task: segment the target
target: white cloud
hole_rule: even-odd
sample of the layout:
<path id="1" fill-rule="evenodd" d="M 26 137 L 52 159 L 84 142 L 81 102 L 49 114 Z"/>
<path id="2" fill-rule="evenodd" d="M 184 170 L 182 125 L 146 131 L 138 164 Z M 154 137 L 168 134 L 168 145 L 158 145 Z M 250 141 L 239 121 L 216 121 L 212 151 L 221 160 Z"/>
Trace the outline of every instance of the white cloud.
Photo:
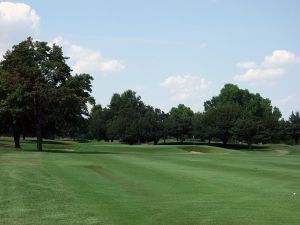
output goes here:
<path id="1" fill-rule="evenodd" d="M 234 80 L 239 81 L 249 82 L 253 85 L 262 84 L 267 81 L 268 82 L 273 81 L 281 77 L 285 74 L 286 71 L 282 68 L 264 68 L 260 69 L 248 69 L 244 74 L 240 75 L 236 75 L 234 78 Z"/>
<path id="2" fill-rule="evenodd" d="M 121 71 L 126 68 L 125 67 L 120 61 L 116 60 L 109 60 L 102 62 L 100 65 L 102 71 L 105 72 L 116 72 Z"/>
<path id="3" fill-rule="evenodd" d="M 277 50 L 273 51 L 271 56 L 266 56 L 263 64 L 267 67 L 277 67 L 284 66 L 292 64 L 299 63 L 299 57 L 297 57 L 294 53 L 284 50 Z"/>
<path id="4" fill-rule="evenodd" d="M 244 69 L 248 69 L 255 68 L 257 66 L 255 62 L 239 62 L 241 63 L 238 63 L 235 65 L 239 68 Z"/>
<path id="5" fill-rule="evenodd" d="M 71 67 L 75 73 L 92 73 L 90 74 L 98 73 L 117 72 L 121 71 L 125 68 L 124 64 L 120 61 L 115 59 L 108 59 L 104 58 L 100 52 L 95 50 L 90 49 L 77 45 L 73 44 L 69 41 L 61 37 L 56 37 L 52 43 L 56 43 L 58 45 L 63 47 L 65 51 L 66 56 L 70 57 Z"/>
<path id="6" fill-rule="evenodd" d="M 40 18 L 36 12 L 29 5 L 22 3 L 0 2 L 0 29 L 1 27 L 0 36 L 0 60 L 4 53 L 15 44 L 23 40 L 27 37 L 33 35 L 38 31 L 40 22 Z"/>
<path id="7" fill-rule="evenodd" d="M 195 100 L 197 101 L 202 99 L 202 100 L 206 98 L 211 86 L 211 82 L 205 79 L 198 76 L 194 76 L 189 74 L 185 75 L 183 75 L 171 76 L 165 79 L 160 85 L 165 88 L 168 89 L 171 95 L 171 99 L 179 103 L 182 103 L 182 101 L 191 101 Z"/>
<path id="8" fill-rule="evenodd" d="M 270 56 L 265 56 L 263 63 L 258 64 L 254 62 L 242 62 L 237 64 L 237 67 L 247 70 L 244 73 L 234 76 L 233 80 L 240 82 L 248 82 L 252 85 L 273 85 L 282 77 L 287 74 L 289 65 L 295 64 L 300 62 L 299 57 L 293 53 L 285 50 L 274 50 Z"/>

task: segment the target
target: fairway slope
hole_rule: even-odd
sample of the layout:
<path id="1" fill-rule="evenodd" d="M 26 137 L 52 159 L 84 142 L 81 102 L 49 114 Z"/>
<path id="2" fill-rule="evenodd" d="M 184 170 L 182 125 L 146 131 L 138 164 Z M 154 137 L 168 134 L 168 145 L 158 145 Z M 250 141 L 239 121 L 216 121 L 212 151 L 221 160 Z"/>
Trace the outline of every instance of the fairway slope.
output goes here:
<path id="1" fill-rule="evenodd" d="M 300 216 L 298 212 L 300 208 L 300 158 L 298 146 L 270 145 L 264 150 L 254 151 L 220 148 L 213 146 L 142 146 L 108 145 L 97 142 L 85 143 L 46 143 L 47 152 L 34 152 L 34 142 L 23 142 L 24 150 L 17 151 L 10 147 L 12 142 L 0 140 L 0 225 L 30 225 L 34 224 L 45 225 L 61 224 L 66 225 L 72 224 L 79 225 L 83 224 L 92 225 L 100 224 L 123 225 L 139 224 L 143 225 L 188 224 L 195 225 L 262 225 L 296 225 L 300 224 Z M 280 155 L 278 150 L 284 150 L 290 153 Z M 191 151 L 206 153 L 204 154 L 190 154 Z M 75 149 L 71 153 L 62 149 Z"/>

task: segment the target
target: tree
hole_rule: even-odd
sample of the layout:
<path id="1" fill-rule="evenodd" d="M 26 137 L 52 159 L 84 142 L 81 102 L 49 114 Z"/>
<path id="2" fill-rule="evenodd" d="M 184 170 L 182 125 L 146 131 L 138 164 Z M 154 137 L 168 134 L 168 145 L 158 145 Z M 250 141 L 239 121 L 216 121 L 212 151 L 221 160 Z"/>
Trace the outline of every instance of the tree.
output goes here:
<path id="1" fill-rule="evenodd" d="M 290 136 L 293 138 L 295 144 L 299 144 L 300 132 L 300 116 L 299 112 L 292 112 L 291 116 L 289 118 L 288 128 Z"/>
<path id="2" fill-rule="evenodd" d="M 61 85 L 56 90 L 58 98 L 57 105 L 52 113 L 55 117 L 54 119 L 60 123 L 56 122 L 58 130 L 61 130 L 63 135 L 71 137 L 75 140 L 79 135 L 83 136 L 87 131 L 87 118 L 89 115 L 87 104 L 88 103 L 93 105 L 95 103 L 94 98 L 90 96 L 91 90 L 92 92 L 91 83 L 92 77 L 88 74 L 83 74 L 77 75 L 77 74 L 70 77 Z M 55 121 L 50 121 L 55 125 Z M 49 118 L 51 115 L 49 113 Z"/>
<path id="3" fill-rule="evenodd" d="M 11 73 L 5 70 L 2 61 L 0 67 L 0 85 L 1 89 L 0 106 L 0 110 L 2 126 L 7 131 L 11 128 L 13 135 L 15 144 L 15 148 L 20 148 L 20 138 L 21 132 L 25 130 L 25 125 L 26 121 L 31 121 L 30 116 L 33 112 L 31 108 L 29 107 L 31 96 L 27 86 L 25 78 L 21 76 L 18 71 L 12 70 Z M 16 68 L 18 65 L 16 62 Z"/>
<path id="4" fill-rule="evenodd" d="M 188 107 L 182 104 L 179 104 L 178 107 L 174 107 L 170 110 L 168 119 L 170 124 L 171 132 L 171 134 L 181 141 L 182 142 L 184 141 L 187 135 L 191 134 L 193 128 L 192 124 L 193 114 L 194 114 L 192 110 Z"/>
<path id="5" fill-rule="evenodd" d="M 204 113 L 202 113 L 198 112 L 194 114 L 192 122 L 193 126 L 193 136 L 196 138 L 200 138 L 202 142 L 207 138 L 208 138 L 207 133 L 205 120 L 205 116 Z"/>
<path id="6" fill-rule="evenodd" d="M 278 131 L 279 125 L 279 119 L 281 118 L 281 114 L 278 108 L 274 107 L 271 105 L 271 101 L 268 99 L 263 98 L 260 94 L 252 94 L 247 106 L 245 107 L 243 111 L 243 115 L 245 115 L 249 118 L 257 122 L 259 122 L 260 126 L 260 128 L 256 138 L 257 142 L 268 143 L 273 141 L 277 140 L 279 135 Z"/>
<path id="7" fill-rule="evenodd" d="M 92 108 L 89 121 L 89 131 L 93 139 L 109 141 L 109 133 L 108 129 L 110 117 L 110 110 L 106 108 L 102 108 L 102 106 L 100 105 L 96 105 Z"/>
<path id="8" fill-rule="evenodd" d="M 142 122 L 143 138 L 146 143 L 153 140 L 154 144 L 157 144 L 162 136 L 163 136 L 164 126 L 163 119 L 164 121 L 164 112 L 163 112 L 159 109 L 154 109 L 154 108 L 150 106 L 146 106 L 146 111 L 143 117 L 142 118 Z"/>
<path id="9" fill-rule="evenodd" d="M 199 112 L 194 114 L 193 121 L 193 134 L 196 138 L 200 138 L 202 142 L 203 141 L 206 139 L 208 140 L 208 144 L 210 144 L 212 140 L 213 137 L 216 136 L 217 130 L 215 122 L 215 117 L 216 115 L 214 111 L 212 110 L 208 110 L 208 111 L 201 113 Z"/>
<path id="10" fill-rule="evenodd" d="M 281 118 L 281 114 L 278 108 L 272 106 L 270 100 L 262 98 L 259 94 L 252 94 L 247 90 L 239 89 L 237 85 L 230 84 L 226 84 L 218 96 L 213 97 L 212 99 L 204 103 L 205 110 L 205 114 L 208 115 L 210 125 L 213 129 L 214 136 L 220 139 L 225 145 L 233 136 L 239 140 L 247 142 L 251 147 L 253 140 L 263 142 L 278 141 L 280 136 L 279 131 L 279 119 Z"/>
<path id="11" fill-rule="evenodd" d="M 204 103 L 205 112 L 209 119 L 209 125 L 211 129 L 214 136 L 222 141 L 225 146 L 229 140 L 232 136 L 230 131 L 233 127 L 238 118 L 241 113 L 243 107 L 246 105 L 250 98 L 250 94 L 247 90 L 243 90 L 239 89 L 237 85 L 230 84 L 226 84 L 221 90 L 219 95 L 214 97 L 210 100 Z"/>
<path id="12" fill-rule="evenodd" d="M 112 140 L 119 138 L 123 142 L 131 144 L 147 142 L 153 142 L 157 144 L 159 140 L 163 135 L 164 128 L 163 124 L 165 115 L 161 110 L 155 109 L 151 106 L 144 104 L 140 96 L 137 96 L 135 92 L 131 90 L 128 90 L 121 94 L 114 93 L 109 106 L 103 110 L 99 108 L 96 113 L 92 109 L 91 120 L 91 127 L 103 135 Z"/>
<path id="13" fill-rule="evenodd" d="M 20 133 L 24 127 L 23 121 L 34 121 L 35 125 L 34 127 L 37 139 L 37 149 L 42 152 L 42 139 L 45 132 L 43 128 L 47 127 L 61 128 L 77 123 L 83 113 L 87 113 L 87 108 L 86 104 L 94 100 L 90 97 L 92 76 L 85 74 L 71 76 L 71 69 L 66 63 L 66 57 L 64 57 L 61 47 L 55 45 L 49 46 L 47 42 L 33 41 L 31 37 L 13 47 L 11 51 L 7 51 L 1 64 L 1 69 L 5 71 L 4 75 L 5 77 L 0 79 L 6 96 L 2 98 L 2 102 L 10 106 L 10 111 L 8 107 L 4 108 L 8 113 L 10 118 L 10 122 L 14 130 L 15 142 L 17 144 L 20 138 Z M 47 126 L 52 123 L 56 126 Z"/>
<path id="14" fill-rule="evenodd" d="M 241 141 L 245 141 L 248 145 L 249 149 L 252 149 L 252 145 L 260 130 L 262 125 L 261 125 L 260 121 L 258 121 L 253 118 L 246 116 L 241 118 L 240 118 L 235 122 L 234 126 L 231 130 L 231 131 L 235 136 L 237 139 Z"/>
<path id="15" fill-rule="evenodd" d="M 141 143 L 143 135 L 143 123 L 142 119 L 145 114 L 146 110 L 146 106 L 142 101 L 140 96 L 136 96 L 135 92 L 131 90 L 128 90 L 121 94 L 113 94 L 109 107 L 111 114 L 111 120 L 109 126 L 109 131 L 110 135 L 117 135 L 123 142 L 131 144 L 137 143 Z"/>
<path id="16" fill-rule="evenodd" d="M 223 103 L 225 104 L 220 104 L 216 107 L 212 109 L 210 109 L 211 116 L 213 117 L 214 121 L 211 123 L 215 125 L 214 129 L 215 136 L 222 141 L 223 145 L 227 144 L 231 136 L 232 136 L 230 131 L 233 127 L 239 116 L 241 112 L 241 108 L 238 104 L 234 103 Z"/>

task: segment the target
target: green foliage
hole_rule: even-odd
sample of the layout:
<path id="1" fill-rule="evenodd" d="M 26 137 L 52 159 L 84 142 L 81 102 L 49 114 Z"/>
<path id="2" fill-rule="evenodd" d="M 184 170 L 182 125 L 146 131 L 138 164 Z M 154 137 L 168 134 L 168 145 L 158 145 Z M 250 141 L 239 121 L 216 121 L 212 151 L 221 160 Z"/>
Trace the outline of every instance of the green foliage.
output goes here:
<path id="1" fill-rule="evenodd" d="M 99 105 L 95 105 L 95 100 L 90 96 L 92 89 L 91 82 L 93 78 L 88 74 L 71 75 L 71 70 L 66 62 L 67 58 L 63 54 L 61 47 L 29 38 L 15 46 L 4 55 L 4 59 L 0 64 L 0 110 L 1 128 L 0 132 L 5 133 L 12 132 L 15 140 L 15 147 L 20 148 L 20 135 L 37 136 L 37 149 L 42 150 L 42 137 L 68 136 L 74 139 L 82 136 L 99 140 L 112 141 L 117 139 L 130 144 L 150 142 L 157 144 L 161 138 L 174 137 L 179 141 L 184 142 L 186 138 L 199 138 L 203 141 L 222 141 L 224 145 L 231 141 L 247 142 L 250 147 L 254 143 L 278 143 L 283 140 L 287 141 L 290 137 L 298 144 L 300 135 L 299 113 L 293 114 L 288 122 L 281 120 L 281 114 L 278 108 L 272 106 L 270 100 L 244 90 L 233 84 L 226 84 L 221 90 L 219 95 L 213 97 L 204 103 L 205 112 L 195 113 L 188 107 L 182 104 L 172 108 L 167 114 L 144 103 L 134 91 L 128 90 L 121 94 L 114 94 L 111 99 L 110 105 L 104 108 Z M 93 105 L 92 113 L 88 112 L 87 104 Z"/>
<path id="2" fill-rule="evenodd" d="M 13 129 L 16 145 L 16 147 L 20 147 L 19 142 L 21 132 L 31 131 L 35 130 L 35 134 L 37 138 L 37 146 L 38 150 L 42 150 L 42 138 L 47 134 L 54 134 L 58 132 L 74 136 L 79 132 L 79 125 L 84 123 L 83 115 L 88 115 L 87 104 L 95 101 L 90 97 L 92 76 L 85 74 L 71 76 L 71 69 L 66 63 L 67 58 L 63 56 L 61 47 L 55 45 L 49 46 L 47 42 L 35 41 L 31 38 L 28 39 L 16 45 L 4 55 L 4 60 L 0 63 L 1 73 L 0 81 L 1 91 L 1 113 L 6 115 L 7 121 Z"/>
<path id="3" fill-rule="evenodd" d="M 182 142 L 184 141 L 187 135 L 191 134 L 193 127 L 192 122 L 194 113 L 193 112 L 190 108 L 182 104 L 179 104 L 178 107 L 174 107 L 170 110 L 168 120 L 168 122 L 172 133 L 170 133 Z"/>
<path id="4" fill-rule="evenodd" d="M 239 118 L 235 123 L 231 131 L 236 138 L 241 141 L 245 141 L 248 145 L 250 149 L 252 148 L 252 144 L 257 141 L 257 136 L 259 133 L 262 126 L 261 122 L 249 117 L 242 117 L 244 118 Z"/>
<path id="5" fill-rule="evenodd" d="M 251 147 L 253 142 L 280 142 L 280 130 L 279 119 L 281 118 L 281 114 L 278 108 L 272 106 L 270 100 L 262 98 L 259 94 L 253 94 L 246 90 L 239 89 L 238 86 L 231 84 L 226 84 L 218 96 L 213 97 L 211 100 L 205 102 L 205 114 L 209 122 L 203 124 L 204 128 L 209 123 L 213 129 L 212 135 L 221 140 L 225 144 L 231 139 L 235 139 L 241 141 L 245 141 Z"/>
<path id="6" fill-rule="evenodd" d="M 291 115 L 289 118 L 289 120 L 287 124 L 288 128 L 287 129 L 289 134 L 294 140 L 295 144 L 299 144 L 300 132 L 300 116 L 299 112 L 294 113 L 293 111 Z"/>
<path id="7" fill-rule="evenodd" d="M 121 94 L 113 94 L 109 107 L 104 109 L 99 105 L 94 106 L 91 112 L 89 123 L 89 131 L 92 138 L 99 140 L 112 141 L 115 139 L 119 139 L 123 142 L 131 144 L 153 141 L 155 145 L 163 135 L 164 125 L 163 126 L 164 113 L 160 110 L 144 104 L 139 96 L 136 96 L 135 92 L 131 90 L 128 90 Z"/>

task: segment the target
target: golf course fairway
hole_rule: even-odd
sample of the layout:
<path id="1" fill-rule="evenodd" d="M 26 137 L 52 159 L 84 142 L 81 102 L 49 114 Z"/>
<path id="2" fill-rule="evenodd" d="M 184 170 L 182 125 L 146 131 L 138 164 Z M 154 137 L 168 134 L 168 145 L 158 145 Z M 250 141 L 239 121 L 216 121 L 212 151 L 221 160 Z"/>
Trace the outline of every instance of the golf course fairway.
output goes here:
<path id="1" fill-rule="evenodd" d="M 160 225 L 173 224 L 236 225 L 300 225 L 300 148 L 295 146 L 281 145 L 269 145 L 258 149 L 250 150 L 229 149 L 203 145 L 199 146 L 151 145 L 133 146 L 117 144 L 106 144 L 102 142 L 79 143 L 71 142 L 46 142 L 44 152 L 35 152 L 35 141 L 24 141 L 22 150 L 13 150 L 12 140 L 1 138 L 0 143 L 0 225 L 39 225 L 81 224 L 90 225 L 94 224 L 117 225 L 147 224 Z"/>

